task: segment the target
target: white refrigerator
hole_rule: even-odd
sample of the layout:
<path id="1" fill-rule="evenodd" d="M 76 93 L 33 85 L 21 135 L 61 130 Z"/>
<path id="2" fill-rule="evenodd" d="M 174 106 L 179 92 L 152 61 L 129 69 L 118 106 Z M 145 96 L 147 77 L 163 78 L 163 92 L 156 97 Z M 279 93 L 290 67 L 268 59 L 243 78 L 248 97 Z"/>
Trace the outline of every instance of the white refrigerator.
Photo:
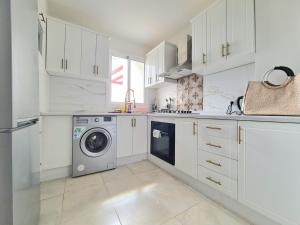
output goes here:
<path id="1" fill-rule="evenodd" d="M 37 225 L 39 220 L 40 200 L 40 168 L 39 145 L 39 135 L 38 120 L 39 116 L 38 95 L 38 27 L 37 4 L 37 0 L 0 0 L 0 225 Z"/>

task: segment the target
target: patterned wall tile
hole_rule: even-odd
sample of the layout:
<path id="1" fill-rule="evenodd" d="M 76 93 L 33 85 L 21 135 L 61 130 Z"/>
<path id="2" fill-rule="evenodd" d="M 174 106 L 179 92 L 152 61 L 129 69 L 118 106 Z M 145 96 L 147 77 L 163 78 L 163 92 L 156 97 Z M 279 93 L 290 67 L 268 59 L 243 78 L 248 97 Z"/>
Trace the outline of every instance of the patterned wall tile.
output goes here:
<path id="1" fill-rule="evenodd" d="M 203 77 L 195 74 L 182 78 L 178 80 L 177 95 L 177 100 L 178 110 L 184 110 L 201 111 L 203 108 Z"/>

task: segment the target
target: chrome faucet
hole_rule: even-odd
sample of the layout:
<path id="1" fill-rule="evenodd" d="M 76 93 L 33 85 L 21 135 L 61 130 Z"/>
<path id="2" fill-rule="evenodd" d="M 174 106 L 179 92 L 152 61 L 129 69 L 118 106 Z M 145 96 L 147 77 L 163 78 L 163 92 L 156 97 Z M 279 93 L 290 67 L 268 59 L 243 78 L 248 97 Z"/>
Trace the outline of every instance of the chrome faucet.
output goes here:
<path id="1" fill-rule="evenodd" d="M 135 110 L 133 109 L 136 108 L 135 98 L 134 91 L 133 89 L 128 89 L 125 95 L 125 112 L 130 113 L 131 113 Z M 131 92 L 132 94 L 133 99 L 131 102 Z"/>

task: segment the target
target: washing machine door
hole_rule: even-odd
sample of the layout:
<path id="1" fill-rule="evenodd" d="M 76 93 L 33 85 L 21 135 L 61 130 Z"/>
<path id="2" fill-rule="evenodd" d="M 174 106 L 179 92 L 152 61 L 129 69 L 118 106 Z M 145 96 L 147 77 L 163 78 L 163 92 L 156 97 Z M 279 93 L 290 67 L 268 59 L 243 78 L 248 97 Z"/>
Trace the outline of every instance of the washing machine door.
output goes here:
<path id="1" fill-rule="evenodd" d="M 112 141 L 112 139 L 110 133 L 106 130 L 102 128 L 94 128 L 89 130 L 84 133 L 81 139 L 80 144 L 81 149 L 84 154 L 90 157 L 99 157 L 105 154 L 109 149 L 111 145 Z"/>

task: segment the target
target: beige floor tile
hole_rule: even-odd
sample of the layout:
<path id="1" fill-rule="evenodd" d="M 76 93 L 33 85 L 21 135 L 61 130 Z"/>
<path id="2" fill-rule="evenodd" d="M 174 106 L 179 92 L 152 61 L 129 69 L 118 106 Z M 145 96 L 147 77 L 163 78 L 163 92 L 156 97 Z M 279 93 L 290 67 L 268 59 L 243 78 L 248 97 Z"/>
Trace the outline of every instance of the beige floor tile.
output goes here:
<path id="1" fill-rule="evenodd" d="M 101 175 L 105 183 L 117 180 L 124 179 L 125 179 L 130 176 L 133 176 L 132 172 L 125 166 L 117 168 L 114 170 L 112 170 L 101 173 Z"/>
<path id="2" fill-rule="evenodd" d="M 202 201 L 204 201 L 204 198 L 197 192 L 193 190 L 189 187 L 177 181 L 172 181 L 168 183 L 161 183 L 153 187 L 151 193 L 153 197 L 159 200 L 160 204 L 164 205 L 167 209 L 175 215 L 181 213 Z"/>
<path id="3" fill-rule="evenodd" d="M 175 180 L 172 176 L 160 169 L 155 169 L 147 172 L 136 174 L 136 176 L 143 182 L 150 184 L 164 183 L 168 183 Z"/>
<path id="4" fill-rule="evenodd" d="M 41 201 L 40 224 L 41 225 L 59 225 L 62 209 L 63 195 L 47 199 Z"/>
<path id="5" fill-rule="evenodd" d="M 74 214 L 72 218 L 71 216 L 68 220 L 62 220 L 62 221 L 60 225 L 121 225 L 121 224 L 115 211 L 109 212 L 98 210 L 88 210 L 90 211 L 86 211 L 79 213 Z"/>
<path id="6" fill-rule="evenodd" d="M 136 195 L 132 195 L 131 198 L 127 198 L 120 202 L 115 206 L 120 219 L 122 225 L 158 225 L 167 220 L 173 217 L 172 213 L 168 211 L 168 209 L 156 199 L 146 194 L 136 193 Z"/>
<path id="7" fill-rule="evenodd" d="M 209 201 L 204 201 L 191 208 L 185 212 L 175 218 L 183 225 L 200 225 L 198 224 L 205 225 L 250 225 L 250 224 L 228 211 L 221 207 L 219 207 Z"/>
<path id="8" fill-rule="evenodd" d="M 179 222 L 181 221 L 179 221 L 175 218 L 173 219 L 172 219 L 168 221 L 161 224 L 162 225 L 183 225 Z"/>
<path id="9" fill-rule="evenodd" d="M 41 200 L 42 200 L 53 197 L 60 195 L 61 195 L 64 193 L 65 185 L 65 179 L 57 179 L 59 180 L 48 181 L 41 184 Z"/>
<path id="10" fill-rule="evenodd" d="M 118 195 L 126 196 L 131 194 L 139 191 L 145 186 L 137 177 L 133 176 L 129 176 L 124 179 L 116 180 L 109 182 L 105 183 L 105 184 L 110 195 L 115 197 L 118 198 Z"/>
<path id="11" fill-rule="evenodd" d="M 139 162 L 132 164 L 128 165 L 128 168 L 135 174 L 147 172 L 158 168 L 158 167 L 151 163 L 150 161 L 146 160 L 144 161 Z"/>
<path id="12" fill-rule="evenodd" d="M 92 185 L 98 185 L 104 187 L 104 184 L 100 174 L 98 173 L 96 174 L 94 174 L 80 177 L 76 178 L 67 178 L 66 182 L 65 191 L 65 192 L 76 191 L 82 191 L 88 188 Z"/>

